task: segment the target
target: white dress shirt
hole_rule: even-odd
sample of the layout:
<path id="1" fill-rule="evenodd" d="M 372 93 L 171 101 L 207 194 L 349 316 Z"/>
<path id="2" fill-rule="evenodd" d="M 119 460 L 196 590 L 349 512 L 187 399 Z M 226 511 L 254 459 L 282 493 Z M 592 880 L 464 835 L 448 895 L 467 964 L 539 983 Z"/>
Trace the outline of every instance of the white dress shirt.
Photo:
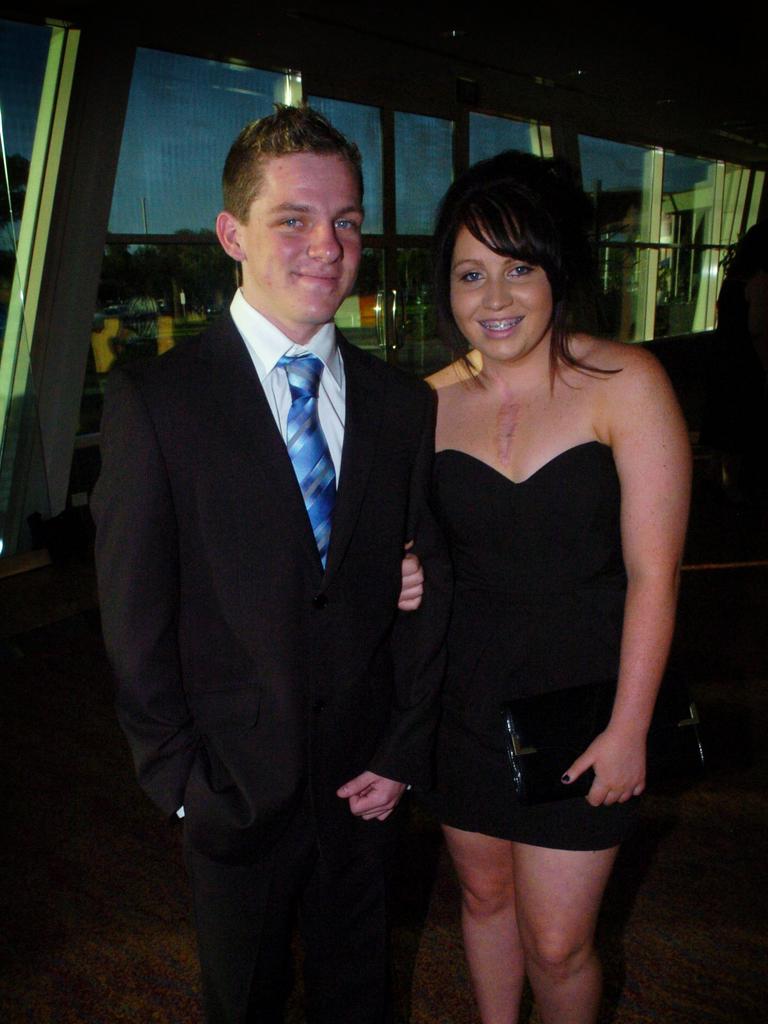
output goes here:
<path id="1" fill-rule="evenodd" d="M 278 428 L 285 441 L 287 434 L 287 420 L 292 401 L 285 369 L 276 365 L 283 355 L 297 355 L 309 351 L 321 359 L 326 368 L 321 377 L 318 397 L 318 416 L 329 450 L 336 474 L 337 488 L 339 481 L 345 422 L 345 376 L 343 362 L 336 343 L 335 327 L 332 322 L 321 326 L 305 345 L 295 344 L 274 325 L 248 303 L 239 288 L 233 298 L 230 309 L 233 320 L 247 347 Z"/>

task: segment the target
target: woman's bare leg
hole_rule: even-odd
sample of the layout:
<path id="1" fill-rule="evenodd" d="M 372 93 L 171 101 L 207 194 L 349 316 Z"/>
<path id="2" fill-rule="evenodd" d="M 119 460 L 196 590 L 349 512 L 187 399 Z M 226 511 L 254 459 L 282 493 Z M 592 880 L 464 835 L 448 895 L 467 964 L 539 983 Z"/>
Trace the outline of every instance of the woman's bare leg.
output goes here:
<path id="1" fill-rule="evenodd" d="M 599 1010 L 602 987 L 601 967 L 594 948 L 594 934 L 601 900 L 618 848 L 598 851 L 561 851 L 513 843 L 514 878 L 519 932 L 525 953 L 525 968 L 533 989 L 542 1024 L 594 1024 Z"/>
<path id="2" fill-rule="evenodd" d="M 524 961 L 517 920 L 513 858 L 513 844 L 508 841 L 443 826 L 445 837 L 462 888 L 462 925 L 466 955 L 476 999 L 483 1024 L 517 1024 L 524 976 Z"/>

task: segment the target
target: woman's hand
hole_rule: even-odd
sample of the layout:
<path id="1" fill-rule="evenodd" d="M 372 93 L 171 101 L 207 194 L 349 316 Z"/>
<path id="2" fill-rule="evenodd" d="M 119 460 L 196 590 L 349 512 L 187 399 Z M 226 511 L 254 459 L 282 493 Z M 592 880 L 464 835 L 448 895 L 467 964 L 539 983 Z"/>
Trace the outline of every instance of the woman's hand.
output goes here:
<path id="1" fill-rule="evenodd" d="M 609 725 L 572 764 L 563 777 L 563 781 L 573 782 L 591 767 L 595 773 L 595 778 L 586 798 L 592 806 L 608 805 L 625 802 L 633 796 L 641 795 L 645 787 L 646 754 L 644 734 L 629 736 L 625 733 Z"/>
<path id="2" fill-rule="evenodd" d="M 398 608 L 402 611 L 416 611 L 420 606 L 424 589 L 424 573 L 418 555 L 407 553 L 403 559 L 401 570 L 402 576 L 401 590 L 398 602 Z M 406 552 L 414 545 L 412 540 L 405 547 Z"/>

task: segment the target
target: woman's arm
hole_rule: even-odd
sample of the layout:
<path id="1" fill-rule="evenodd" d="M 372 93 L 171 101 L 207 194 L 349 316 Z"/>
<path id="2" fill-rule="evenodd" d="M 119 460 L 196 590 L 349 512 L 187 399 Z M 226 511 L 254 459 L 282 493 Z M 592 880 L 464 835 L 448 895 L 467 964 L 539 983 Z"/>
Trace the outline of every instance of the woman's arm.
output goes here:
<path id="1" fill-rule="evenodd" d="M 620 803 L 643 791 L 645 783 L 645 742 L 658 689 L 666 664 L 673 633 L 679 574 L 689 507 L 691 459 L 686 426 L 669 381 L 656 360 L 643 350 L 628 350 L 623 371 L 606 382 L 602 429 L 613 451 L 621 487 L 621 523 L 622 545 L 628 581 L 622 633 L 618 688 L 609 725 L 565 773 L 573 780 L 591 765 L 597 774 L 587 799 L 594 805 Z"/>

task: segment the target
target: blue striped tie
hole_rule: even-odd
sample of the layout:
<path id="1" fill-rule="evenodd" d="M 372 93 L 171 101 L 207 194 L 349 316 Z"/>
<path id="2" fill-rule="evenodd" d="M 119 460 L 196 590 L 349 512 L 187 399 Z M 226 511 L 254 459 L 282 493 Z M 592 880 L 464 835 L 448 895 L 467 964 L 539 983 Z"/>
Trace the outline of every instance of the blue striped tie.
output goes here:
<path id="1" fill-rule="evenodd" d="M 288 415 L 286 445 L 300 486 L 323 566 L 326 564 L 336 492 L 335 471 L 326 440 L 318 418 L 318 389 L 324 365 L 318 357 L 310 353 L 281 357 L 277 364 L 285 369 L 291 393 L 292 404 Z"/>

